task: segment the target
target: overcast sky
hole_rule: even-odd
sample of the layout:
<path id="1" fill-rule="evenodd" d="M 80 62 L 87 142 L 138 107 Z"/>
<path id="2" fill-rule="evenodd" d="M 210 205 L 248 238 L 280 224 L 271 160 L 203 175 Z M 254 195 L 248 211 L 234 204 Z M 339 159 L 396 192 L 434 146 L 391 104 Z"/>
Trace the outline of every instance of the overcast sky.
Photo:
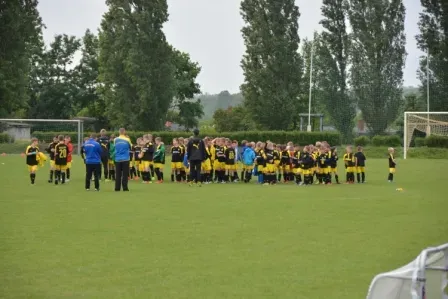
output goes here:
<path id="1" fill-rule="evenodd" d="M 204 93 L 217 93 L 224 90 L 232 92 L 238 92 L 243 79 L 240 63 L 244 50 L 244 45 L 240 31 L 243 23 L 239 13 L 240 0 L 168 0 L 170 17 L 169 21 L 165 26 L 165 31 L 168 41 L 177 48 L 190 54 L 193 60 L 198 61 L 203 69 L 198 79 Z M 39 9 L 44 22 L 47 28 L 44 32 L 45 41 L 49 43 L 54 35 L 64 33 L 81 37 L 87 28 L 96 31 L 100 24 L 102 16 L 107 8 L 104 0 L 40 0 Z M 418 15 L 421 10 L 420 1 L 416 0 L 404 0 L 407 11 L 406 23 L 407 45 L 408 58 L 404 75 L 405 85 L 418 85 L 419 83 L 416 77 L 419 56 L 423 54 L 416 47 L 415 35 L 418 34 Z M 295 0 L 301 12 L 299 32 L 301 38 L 311 38 L 315 30 L 320 31 L 319 25 L 321 0 Z"/>

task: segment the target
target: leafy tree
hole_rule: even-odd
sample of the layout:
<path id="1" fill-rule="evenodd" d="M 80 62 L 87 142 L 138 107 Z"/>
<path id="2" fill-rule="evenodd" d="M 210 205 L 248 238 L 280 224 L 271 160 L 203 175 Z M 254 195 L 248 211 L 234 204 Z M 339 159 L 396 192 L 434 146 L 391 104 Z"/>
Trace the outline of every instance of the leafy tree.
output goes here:
<path id="1" fill-rule="evenodd" d="M 173 51 L 167 42 L 162 28 L 164 23 L 168 21 L 168 13 L 166 0 L 108 0 L 106 2 L 109 8 L 103 17 L 99 38 L 100 44 L 100 79 L 102 84 L 100 90 L 105 99 L 107 106 L 107 113 L 113 125 L 122 126 L 139 130 L 157 130 L 163 128 L 165 121 L 166 115 L 176 94 L 175 85 L 175 67 L 173 63 Z"/>
<path id="2" fill-rule="evenodd" d="M 244 131 L 255 129 L 255 125 L 252 120 L 251 120 L 247 110 L 244 106 L 238 106 L 236 107 L 230 107 L 227 109 L 219 109 L 215 111 L 213 118 L 216 131 L 221 132 Z"/>
<path id="3" fill-rule="evenodd" d="M 315 52 L 317 36 L 316 33 L 313 40 L 304 39 L 302 43 L 301 56 L 303 60 L 302 67 L 301 87 L 299 96 L 297 100 L 296 111 L 293 122 L 294 122 L 293 129 L 299 129 L 299 123 L 300 119 L 299 114 L 308 113 L 309 106 L 310 84 L 312 85 L 311 102 L 311 113 L 326 113 L 326 104 L 322 99 L 322 93 L 317 89 L 319 88 L 318 81 L 319 75 L 316 66 L 316 59 L 318 58 Z M 313 71 L 312 82 L 310 82 L 311 71 L 311 56 L 314 51 L 313 60 Z M 315 118 L 311 118 L 311 124 L 313 128 L 313 121 L 314 123 Z M 306 129 L 306 124 L 305 126 L 302 130 Z"/>
<path id="4" fill-rule="evenodd" d="M 334 125 L 339 132 L 341 132 L 345 142 L 350 142 L 352 138 L 353 122 L 356 113 L 354 101 L 349 95 L 347 86 L 349 58 L 350 41 L 346 26 L 346 19 L 347 13 L 346 0 L 323 0 L 323 4 L 321 9 L 323 18 L 320 23 L 324 29 L 320 37 L 316 42 L 316 65 L 319 91 L 322 99 Z"/>
<path id="5" fill-rule="evenodd" d="M 244 97 L 245 105 L 253 118 L 261 127 L 268 129 L 289 129 L 294 117 L 291 111 L 295 111 L 300 90 L 301 66 L 301 60 L 298 51 L 300 40 L 298 34 L 298 19 L 300 15 L 299 10 L 293 0 L 242 0 L 241 5 L 241 12 L 245 25 L 242 30 L 243 37 L 246 47 L 246 51 L 243 57 L 242 64 L 245 80 L 241 88 Z"/>
<path id="6" fill-rule="evenodd" d="M 0 39 L 1 43 L 0 52 L 0 116 L 14 116 L 14 112 L 23 110 L 27 106 L 27 102 L 29 97 L 29 76 L 31 69 L 31 58 L 40 45 L 42 40 L 42 21 L 37 8 L 38 0 L 25 0 L 23 1 L 0 1 Z"/>
<path id="7" fill-rule="evenodd" d="M 73 36 L 64 35 L 56 35 L 54 41 L 50 44 L 50 48 L 43 53 L 38 59 L 33 67 L 33 73 L 36 77 L 32 78 L 34 94 L 29 106 L 28 116 L 32 118 L 70 118 L 74 113 L 73 107 L 76 97 L 76 87 L 74 79 L 74 70 L 72 67 L 75 53 L 80 49 L 80 40 Z"/>
<path id="8" fill-rule="evenodd" d="M 95 125 L 96 129 L 100 129 L 104 127 L 108 127 L 108 120 L 105 113 L 106 109 L 106 105 L 103 97 L 101 97 L 98 91 L 99 83 L 99 44 L 98 37 L 89 30 L 87 30 L 83 37 L 81 50 L 82 56 L 79 63 L 75 68 L 74 78 L 76 87 L 76 100 L 74 104 L 74 109 L 77 116 L 93 117 L 97 119 Z"/>
<path id="9" fill-rule="evenodd" d="M 372 134 L 382 134 L 396 118 L 402 101 L 402 93 L 403 71 L 406 56 L 405 47 L 406 40 L 404 30 L 405 8 L 401 0 L 348 0 L 349 5 L 348 14 L 352 29 L 352 58 L 351 83 L 354 95 L 368 127 Z"/>
<path id="10" fill-rule="evenodd" d="M 175 68 L 175 100 L 173 103 L 174 112 L 178 113 L 173 119 L 188 130 L 198 126 L 199 120 L 204 114 L 204 113 L 200 98 L 193 102 L 192 100 L 195 96 L 200 93 L 200 85 L 195 81 L 201 70 L 200 65 L 196 62 L 192 62 L 189 55 L 173 48 L 173 61 Z"/>
<path id="11" fill-rule="evenodd" d="M 429 50 L 430 62 L 429 60 L 430 78 L 430 111 L 448 111 L 448 102 L 445 100 L 448 93 L 448 6 L 445 0 L 420 0 L 423 10 L 420 14 L 420 18 L 419 23 L 420 33 L 417 37 L 418 47 L 425 52 Z M 422 57 L 420 63 L 420 68 L 418 75 L 422 84 L 421 89 L 422 93 L 426 94 L 427 82 L 427 57 Z"/>

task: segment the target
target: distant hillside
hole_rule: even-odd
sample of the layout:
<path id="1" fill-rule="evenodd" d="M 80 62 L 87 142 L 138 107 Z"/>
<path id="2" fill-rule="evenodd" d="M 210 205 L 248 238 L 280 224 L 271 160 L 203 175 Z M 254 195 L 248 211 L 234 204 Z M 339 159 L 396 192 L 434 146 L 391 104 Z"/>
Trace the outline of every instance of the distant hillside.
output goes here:
<path id="1" fill-rule="evenodd" d="M 198 96 L 201 100 L 204 110 L 204 115 L 202 119 L 207 120 L 212 119 L 215 111 L 219 109 L 226 109 L 231 106 L 234 107 L 239 105 L 243 103 L 243 97 L 241 93 L 231 94 L 227 91 L 223 91 L 218 94 L 206 94 Z M 405 96 L 413 93 L 420 94 L 420 91 L 418 87 L 408 86 L 403 88 L 403 95 Z"/>
<path id="2" fill-rule="evenodd" d="M 227 91 L 222 91 L 221 93 L 212 95 L 210 94 L 206 94 L 198 96 L 201 100 L 204 110 L 204 114 L 203 119 L 205 120 L 212 119 L 215 111 L 219 109 L 226 109 L 229 107 L 234 107 L 243 103 L 243 98 L 241 93 L 231 94 Z"/>

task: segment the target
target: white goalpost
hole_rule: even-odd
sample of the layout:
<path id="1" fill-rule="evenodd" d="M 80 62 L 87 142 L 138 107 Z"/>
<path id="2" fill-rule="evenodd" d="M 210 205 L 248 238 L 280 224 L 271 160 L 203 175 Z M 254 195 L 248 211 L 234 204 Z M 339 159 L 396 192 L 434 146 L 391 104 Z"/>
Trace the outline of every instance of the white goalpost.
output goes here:
<path id="1" fill-rule="evenodd" d="M 81 146 L 83 141 L 84 129 L 84 122 L 80 119 L 76 120 L 50 119 L 0 119 L 0 133 L 4 132 L 13 137 L 17 141 L 28 140 L 33 137 L 38 137 L 40 143 L 51 143 L 54 136 L 60 134 L 74 133 L 77 138 L 76 142 L 73 142 L 76 147 L 76 152 L 79 156 L 81 150 Z M 39 133 L 39 136 L 32 135 Z"/>
<path id="2" fill-rule="evenodd" d="M 404 149 L 403 151 L 404 159 L 406 159 L 407 155 L 412 139 L 415 130 L 426 133 L 426 136 L 434 135 L 441 136 L 448 136 L 448 112 L 404 112 Z"/>
<path id="3" fill-rule="evenodd" d="M 422 251 L 416 259 L 405 266 L 392 271 L 379 274 L 375 276 L 369 288 L 367 299 L 448 299 L 448 243 L 435 247 L 431 247 Z"/>

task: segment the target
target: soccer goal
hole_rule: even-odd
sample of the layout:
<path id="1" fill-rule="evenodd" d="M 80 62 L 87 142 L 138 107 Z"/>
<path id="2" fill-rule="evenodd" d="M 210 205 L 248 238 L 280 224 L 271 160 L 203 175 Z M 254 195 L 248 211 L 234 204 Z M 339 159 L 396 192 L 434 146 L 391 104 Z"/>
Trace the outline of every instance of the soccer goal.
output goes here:
<path id="1" fill-rule="evenodd" d="M 74 148 L 74 153 L 80 154 L 81 146 L 84 134 L 84 120 L 71 120 L 49 119 L 0 119 L 0 133 L 4 133 L 8 134 L 13 142 L 20 143 L 29 142 L 31 138 L 35 137 L 39 139 L 39 143 L 43 146 L 52 142 L 53 138 L 58 135 L 67 135 L 71 137 Z"/>
<path id="2" fill-rule="evenodd" d="M 407 153 L 409 149 L 412 139 L 415 130 L 426 133 L 426 136 L 434 135 L 443 136 L 448 136 L 448 112 L 404 112 L 404 159 L 406 159 Z"/>
<path id="3" fill-rule="evenodd" d="M 405 266 L 392 271 L 376 275 L 369 288 L 367 299 L 448 299 L 448 243 L 437 247 L 433 247 L 423 250 L 417 258 Z"/>

